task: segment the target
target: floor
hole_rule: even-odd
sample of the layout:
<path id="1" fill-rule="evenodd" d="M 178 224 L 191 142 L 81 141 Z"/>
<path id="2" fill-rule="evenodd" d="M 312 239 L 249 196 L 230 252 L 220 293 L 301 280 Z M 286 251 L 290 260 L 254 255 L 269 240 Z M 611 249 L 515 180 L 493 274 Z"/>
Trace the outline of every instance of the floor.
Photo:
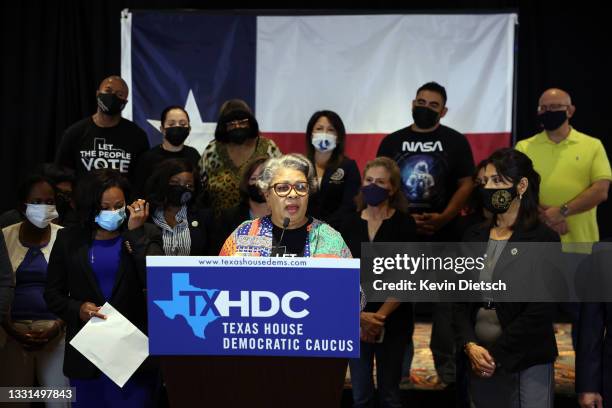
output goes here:
<path id="1" fill-rule="evenodd" d="M 415 352 L 411 370 L 411 376 L 403 379 L 400 388 L 404 390 L 432 390 L 441 389 L 437 382 L 431 352 L 429 348 L 429 341 L 431 333 L 431 323 L 417 323 L 415 327 L 415 332 L 413 338 L 415 348 Z M 574 353 L 571 342 L 570 324 L 556 324 L 555 328 L 559 352 L 559 356 L 555 364 L 555 378 L 556 394 L 571 396 L 573 397 L 574 391 L 575 368 L 574 367 Z M 350 388 L 350 374 L 347 370 L 346 388 Z"/>

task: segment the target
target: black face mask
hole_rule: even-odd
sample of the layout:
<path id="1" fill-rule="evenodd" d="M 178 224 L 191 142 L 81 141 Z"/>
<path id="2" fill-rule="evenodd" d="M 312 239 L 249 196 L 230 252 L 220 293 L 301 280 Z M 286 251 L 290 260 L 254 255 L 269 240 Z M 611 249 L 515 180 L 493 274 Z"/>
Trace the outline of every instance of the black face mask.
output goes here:
<path id="1" fill-rule="evenodd" d="M 428 129 L 434 127 L 438 123 L 439 117 L 439 113 L 431 109 L 424 106 L 415 106 L 413 109 L 412 114 L 414 122 L 418 128 L 424 129 Z"/>
<path id="2" fill-rule="evenodd" d="M 189 189 L 183 186 L 177 185 L 168 185 L 166 192 L 166 202 L 171 205 L 177 207 L 188 204 L 192 200 L 193 192 Z"/>
<path id="3" fill-rule="evenodd" d="M 114 94 L 110 93 L 100 93 L 97 97 L 97 103 L 99 108 L 101 112 L 107 115 L 111 116 L 119 114 L 124 108 L 127 102 L 126 100 L 121 99 Z"/>
<path id="4" fill-rule="evenodd" d="M 544 129 L 548 131 L 552 131 L 560 128 L 567 119 L 567 112 L 563 110 L 561 111 L 547 111 L 543 113 L 538 116 L 540 123 Z"/>
<path id="5" fill-rule="evenodd" d="M 227 133 L 227 141 L 233 143 L 238 144 L 242 144 L 248 139 L 253 137 L 251 129 L 245 128 L 236 129 L 232 130 Z"/>
<path id="6" fill-rule="evenodd" d="M 190 129 L 187 127 L 183 127 L 180 126 L 176 127 L 171 127 L 165 128 L 166 133 L 165 136 L 169 143 L 176 147 L 182 145 L 190 133 Z"/>
<path id="7" fill-rule="evenodd" d="M 248 192 L 249 198 L 253 201 L 257 203 L 262 203 L 267 202 L 265 198 L 258 187 L 257 186 L 253 184 L 249 184 L 248 188 Z"/>
<path id="8" fill-rule="evenodd" d="M 508 210 L 512 202 L 516 197 L 518 193 L 516 187 L 513 186 L 508 188 L 484 188 L 480 187 L 480 191 L 483 207 L 487 210 L 494 214 L 503 214 Z"/>

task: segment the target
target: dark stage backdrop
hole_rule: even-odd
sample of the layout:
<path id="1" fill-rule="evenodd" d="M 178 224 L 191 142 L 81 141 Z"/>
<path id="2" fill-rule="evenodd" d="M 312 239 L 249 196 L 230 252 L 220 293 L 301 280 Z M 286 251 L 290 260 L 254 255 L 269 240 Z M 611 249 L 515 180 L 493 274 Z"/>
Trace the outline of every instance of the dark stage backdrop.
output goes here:
<path id="1" fill-rule="evenodd" d="M 0 162 L 4 189 L 0 197 L 0 212 L 14 206 L 16 186 L 24 175 L 40 163 L 53 160 L 63 129 L 95 111 L 95 91 L 102 78 L 120 72 L 120 11 L 125 8 L 136 9 L 196 9 L 220 7 L 240 10 L 248 5 L 235 3 L 151 0 L 147 1 L 102 0 L 22 1 L 1 3 L 2 91 Z M 456 1 L 430 2 L 375 2 L 376 6 L 362 2 L 351 2 L 351 7 L 379 13 L 383 11 L 412 13 L 447 11 L 457 13 L 500 11 L 517 11 L 519 15 L 517 105 L 517 124 L 515 132 L 519 140 L 532 135 L 537 129 L 535 110 L 539 94 L 548 87 L 560 87 L 570 92 L 578 109 L 572 123 L 577 129 L 602 139 L 610 157 L 612 153 L 610 138 L 612 127 L 612 104 L 608 98 L 611 94 L 612 55 L 609 51 L 609 40 L 612 36 L 612 27 L 605 13 L 593 9 L 581 2 L 570 4 L 527 1 Z M 612 204 L 600 205 L 599 214 L 602 237 L 612 236 Z M 293 6 L 310 8 L 319 6 L 310 2 Z M 342 10 L 346 7 L 339 4 L 332 7 Z"/>

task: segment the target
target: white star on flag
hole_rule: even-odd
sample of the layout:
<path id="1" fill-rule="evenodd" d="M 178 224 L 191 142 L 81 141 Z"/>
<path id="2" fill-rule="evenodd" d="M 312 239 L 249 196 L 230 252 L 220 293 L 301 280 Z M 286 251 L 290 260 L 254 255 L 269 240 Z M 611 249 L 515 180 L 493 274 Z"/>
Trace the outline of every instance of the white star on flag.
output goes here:
<path id="1" fill-rule="evenodd" d="M 210 141 L 214 139 L 214 133 L 216 126 L 216 122 L 202 122 L 201 116 L 192 90 L 189 90 L 188 96 L 184 108 L 190 118 L 191 131 L 184 144 L 195 148 L 201 155 Z M 158 131 L 159 131 L 161 124 L 160 120 L 147 119 L 147 122 Z"/>

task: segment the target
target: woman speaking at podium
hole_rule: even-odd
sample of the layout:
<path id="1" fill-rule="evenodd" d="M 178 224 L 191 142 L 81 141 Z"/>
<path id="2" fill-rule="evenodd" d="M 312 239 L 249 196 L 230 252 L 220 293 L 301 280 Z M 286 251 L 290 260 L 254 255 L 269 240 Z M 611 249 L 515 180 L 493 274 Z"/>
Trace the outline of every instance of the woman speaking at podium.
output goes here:
<path id="1" fill-rule="evenodd" d="M 309 195 L 314 192 L 316 186 L 314 167 L 304 156 L 297 154 L 290 154 L 270 159 L 266 162 L 257 182 L 271 210 L 271 215 L 244 222 L 228 237 L 220 252 L 220 256 L 284 256 L 350 258 L 351 254 L 341 235 L 329 225 L 307 215 Z"/>
<path id="2" fill-rule="evenodd" d="M 220 256 L 284 256 L 350 258 L 351 254 L 340 233 L 325 223 L 307 215 L 309 197 L 316 187 L 314 167 L 303 155 L 290 154 L 276 158 L 272 158 L 265 162 L 257 183 L 271 209 L 271 215 L 244 222 L 228 237 L 221 250 Z M 340 407 L 341 398 L 348 359 L 336 358 L 275 357 L 226 357 L 214 358 L 215 378 L 221 376 L 230 386 L 240 388 L 240 393 L 225 394 L 218 399 L 227 406 Z"/>
<path id="3" fill-rule="evenodd" d="M 163 363 L 171 406 L 189 406 L 191 401 L 206 401 L 206 406 L 217 407 L 326 407 L 335 408 L 340 406 L 348 359 L 341 358 L 288 357 L 278 356 L 190 356 L 189 358 L 169 357 Z M 220 252 L 220 256 L 253 256 L 268 257 L 277 256 L 351 258 L 351 254 L 340 233 L 325 223 L 307 215 L 309 197 L 315 188 L 314 167 L 303 155 L 289 154 L 282 157 L 267 159 L 256 182 L 271 210 L 271 215 L 243 222 L 227 238 Z M 365 302 L 362 295 L 362 307 Z"/>

